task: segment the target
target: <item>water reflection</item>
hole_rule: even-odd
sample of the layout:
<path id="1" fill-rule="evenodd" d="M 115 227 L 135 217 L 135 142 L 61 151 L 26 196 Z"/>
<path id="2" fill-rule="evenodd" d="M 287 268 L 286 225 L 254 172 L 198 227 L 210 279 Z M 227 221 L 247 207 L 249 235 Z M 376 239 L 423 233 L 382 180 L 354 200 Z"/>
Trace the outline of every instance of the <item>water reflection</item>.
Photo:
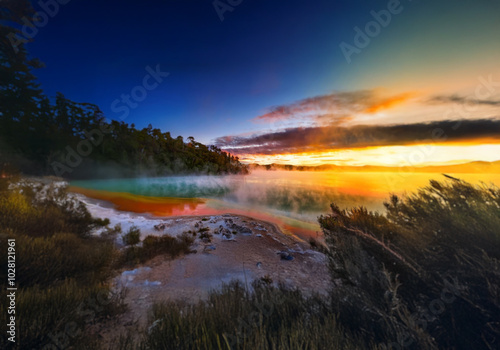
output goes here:
<path id="1" fill-rule="evenodd" d="M 384 211 L 383 201 L 392 193 L 400 194 L 413 191 L 428 184 L 430 179 L 445 180 L 441 174 L 433 173 L 421 173 L 359 172 L 355 173 L 325 172 L 256 171 L 246 176 L 194 176 L 90 181 L 76 181 L 71 184 L 78 187 L 77 191 L 91 197 L 112 202 L 120 210 L 147 213 L 158 216 L 195 215 L 213 215 L 227 212 L 254 217 L 277 223 L 283 228 L 301 236 L 314 234 L 318 231 L 317 216 L 328 213 L 331 202 L 343 208 L 349 208 L 355 206 L 364 206 L 371 210 Z M 500 176 L 496 174 L 450 174 L 473 183 L 485 182 L 500 185 Z"/>

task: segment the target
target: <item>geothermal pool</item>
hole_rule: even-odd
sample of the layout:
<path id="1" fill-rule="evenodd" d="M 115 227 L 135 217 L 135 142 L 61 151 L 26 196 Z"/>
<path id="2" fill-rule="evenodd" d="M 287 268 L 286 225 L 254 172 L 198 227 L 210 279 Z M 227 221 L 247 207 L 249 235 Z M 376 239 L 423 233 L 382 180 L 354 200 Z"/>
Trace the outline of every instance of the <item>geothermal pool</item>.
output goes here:
<path id="1" fill-rule="evenodd" d="M 180 176 L 152 178 L 74 181 L 70 183 L 72 190 L 92 198 L 111 202 L 117 210 L 139 213 L 145 213 L 158 217 L 185 215 L 215 215 L 225 213 L 240 214 L 276 223 L 285 233 L 290 233 L 304 239 L 317 235 L 320 230 L 317 220 L 317 216 L 329 213 L 329 205 L 334 202 L 342 208 L 349 208 L 355 206 L 364 206 L 373 211 L 384 211 L 383 201 L 387 199 L 390 193 L 400 194 L 413 191 L 428 184 L 430 179 L 445 180 L 439 173 L 340 172 L 260 171 L 255 171 L 248 175 L 212 176 Z M 482 182 L 500 185 L 500 174 L 449 174 L 455 177 L 477 184 Z"/>

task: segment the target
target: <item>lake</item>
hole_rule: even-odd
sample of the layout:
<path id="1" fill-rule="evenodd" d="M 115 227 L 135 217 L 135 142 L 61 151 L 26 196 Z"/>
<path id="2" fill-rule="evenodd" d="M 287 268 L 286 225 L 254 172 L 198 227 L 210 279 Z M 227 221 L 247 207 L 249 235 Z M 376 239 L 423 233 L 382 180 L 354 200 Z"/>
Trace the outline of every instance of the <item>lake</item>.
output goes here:
<path id="1" fill-rule="evenodd" d="M 201 215 L 217 215 L 223 213 L 231 213 L 253 217 L 273 222 L 280 226 L 283 231 L 304 238 L 317 235 L 320 230 L 316 220 L 319 215 L 328 214 L 330 203 L 335 203 L 342 208 L 349 208 L 355 206 L 363 206 L 373 211 L 384 211 L 383 201 L 388 199 L 390 193 L 401 194 L 414 191 L 419 188 L 428 185 L 430 179 L 445 180 L 443 175 L 436 173 L 377 172 L 279 171 L 255 171 L 248 175 L 210 176 L 181 176 L 153 178 L 71 181 L 72 190 L 94 198 L 111 202 L 119 210 L 150 214 L 154 216 Z M 455 177 L 477 184 L 482 182 L 500 185 L 500 174 L 449 174 Z"/>

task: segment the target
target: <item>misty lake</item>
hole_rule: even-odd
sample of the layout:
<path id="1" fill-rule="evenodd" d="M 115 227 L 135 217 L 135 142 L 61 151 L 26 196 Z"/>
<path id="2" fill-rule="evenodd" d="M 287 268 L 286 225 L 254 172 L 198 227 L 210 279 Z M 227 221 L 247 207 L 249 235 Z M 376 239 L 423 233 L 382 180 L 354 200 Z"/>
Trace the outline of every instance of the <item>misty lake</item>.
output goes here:
<path id="1" fill-rule="evenodd" d="M 348 172 L 294 171 L 255 171 L 248 175 L 210 176 L 180 176 L 153 178 L 71 181 L 72 190 L 94 198 L 112 202 L 118 210 L 150 214 L 154 216 L 193 215 L 214 215 L 224 213 L 233 213 L 270 221 L 276 223 L 285 231 L 304 237 L 313 235 L 320 230 L 316 220 L 319 215 L 328 214 L 330 203 L 335 203 L 342 208 L 349 208 L 355 206 L 364 206 L 373 211 L 384 211 L 383 201 L 388 199 L 390 193 L 400 194 L 413 191 L 428 184 L 430 179 L 445 180 L 442 174 L 434 173 Z M 500 184 L 500 174 L 450 174 L 456 177 L 477 184 L 481 182 Z"/>

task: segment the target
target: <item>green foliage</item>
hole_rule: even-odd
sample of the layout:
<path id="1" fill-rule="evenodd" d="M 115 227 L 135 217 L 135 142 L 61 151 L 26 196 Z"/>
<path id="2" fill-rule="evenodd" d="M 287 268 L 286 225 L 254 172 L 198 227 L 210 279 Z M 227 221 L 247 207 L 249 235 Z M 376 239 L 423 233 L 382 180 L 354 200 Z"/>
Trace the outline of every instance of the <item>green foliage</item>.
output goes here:
<path id="1" fill-rule="evenodd" d="M 67 193 L 65 187 L 58 184 L 47 184 L 30 181 L 9 179 L 11 180 L 0 185 L 0 247 L 7 247 L 7 239 L 15 239 L 16 259 L 16 319 L 18 323 L 17 348 L 22 349 L 40 348 L 52 342 L 50 335 L 65 334 L 64 341 L 74 344 L 86 339 L 85 330 L 88 323 L 117 312 L 119 306 L 119 297 L 110 297 L 110 288 L 106 283 L 111 273 L 111 266 L 118 253 L 110 240 L 90 235 L 92 230 L 108 223 L 108 221 L 93 219 L 83 204 Z M 7 254 L 1 254 L 0 259 L 0 286 L 4 291 L 7 286 Z M 0 322 L 7 325 L 6 297 L 0 304 Z M 71 335 L 66 334 L 68 325 L 71 326 Z M 7 339 L 2 339 L 2 344 L 7 344 Z"/>
<path id="2" fill-rule="evenodd" d="M 172 257 L 176 257 L 182 254 L 186 254 L 191 252 L 190 248 L 194 240 L 194 236 L 184 233 L 178 237 L 173 237 L 168 235 L 156 236 L 148 235 L 142 242 L 142 246 L 135 246 L 127 247 L 121 254 L 119 261 L 119 265 L 132 265 L 144 262 L 162 254 Z"/>
<path id="3" fill-rule="evenodd" d="M 129 230 L 122 238 L 125 245 L 135 245 L 139 243 L 140 241 L 140 229 L 135 226 L 132 226 Z"/>
<path id="4" fill-rule="evenodd" d="M 234 173 L 246 173 L 247 169 L 237 158 L 214 146 L 209 147 L 193 140 L 186 145 L 180 138 L 173 139 L 168 132 L 163 133 L 158 129 L 154 129 L 150 126 L 141 130 L 136 129 L 134 125 L 113 121 L 109 123 L 104 121 L 104 116 L 97 106 L 86 103 L 77 103 L 66 99 L 62 94 L 58 94 L 55 106 L 45 103 L 44 120 L 39 120 L 40 111 L 33 113 L 29 121 L 12 118 L 12 114 L 4 115 L 0 122 L 0 142 L 8 152 L 0 153 L 0 166 L 5 167 L 16 167 L 26 173 L 41 175 L 56 174 L 71 178 L 91 178 L 97 176 L 105 176 L 109 172 L 113 177 L 146 175 L 151 176 L 197 173 L 211 174 Z M 82 157 L 82 163 L 76 168 L 66 165 L 67 149 L 77 150 L 80 142 L 95 143 L 89 157 Z M 44 124 L 34 130 L 33 124 Z M 9 124 L 9 128 L 2 126 L 2 119 L 4 124 Z M 35 139 L 37 143 L 24 142 Z M 41 104 L 35 108 L 42 109 Z"/>
<path id="5" fill-rule="evenodd" d="M 122 307 L 122 295 L 112 294 L 108 286 L 96 284 L 86 285 L 72 279 L 67 279 L 60 283 L 54 284 L 49 288 L 44 288 L 37 286 L 19 289 L 16 295 L 16 318 L 18 329 L 16 336 L 18 349 L 39 349 L 48 344 L 56 345 L 56 340 L 62 344 L 80 344 L 88 338 L 85 334 L 86 327 L 104 317 L 116 314 Z M 3 324 L 7 323 L 7 310 L 3 301 L 0 305 L 0 319 Z M 2 339 L 3 345 L 8 343 L 6 339 Z"/>
<path id="6" fill-rule="evenodd" d="M 110 274 L 109 267 L 116 253 L 112 242 L 99 238 L 83 239 L 72 233 L 61 233 L 49 237 L 31 237 L 24 235 L 16 235 L 17 275 L 17 281 L 20 287 L 28 287 L 36 285 L 46 287 L 68 278 L 74 278 L 83 283 L 91 283 L 95 281 L 101 281 Z"/>
<path id="7" fill-rule="evenodd" d="M 0 227 L 31 236 L 46 237 L 60 232 L 73 233 L 82 237 L 87 237 L 92 229 L 106 225 L 107 221 L 92 218 L 85 205 L 73 196 L 68 194 L 66 186 L 60 183 L 52 183 L 46 184 L 34 181 L 22 180 L 18 182 L 10 182 L 11 190 L 6 189 L 0 193 Z"/>
<path id="8" fill-rule="evenodd" d="M 33 69 L 40 68 L 41 64 L 38 60 L 30 58 L 23 43 L 17 43 L 16 35 L 24 36 L 21 32 L 24 18 L 32 17 L 35 12 L 28 0 L 9 1 L 3 1 L 0 13 L 0 133 L 0 173 L 2 173 L 2 168 L 9 167 L 7 162 L 15 161 L 23 166 L 27 165 L 25 160 L 15 155 L 18 151 L 34 158 L 44 157 L 37 148 L 40 144 L 39 131 L 44 129 L 43 124 L 45 120 L 44 106 L 47 101 L 46 97 L 42 95 L 38 82 L 32 72 Z M 29 125 L 29 133 L 24 138 L 18 133 L 23 129 L 28 130 Z"/>
<path id="9" fill-rule="evenodd" d="M 500 190 L 492 186 L 474 186 L 459 180 L 443 182 L 431 181 L 430 185 L 413 194 L 402 197 L 392 196 L 386 204 L 387 215 L 369 212 L 363 208 L 343 210 L 332 204 L 332 214 L 320 217 L 319 221 L 325 234 L 333 281 L 337 282 L 332 294 L 343 325 L 352 329 L 364 329 L 362 336 L 368 341 L 374 341 L 386 344 L 396 343 L 411 349 L 455 348 L 460 349 L 487 349 L 498 348 L 500 337 L 499 319 L 500 305 Z"/>
<path id="10" fill-rule="evenodd" d="M 122 230 L 120 222 L 113 227 L 112 228 L 108 226 L 101 234 L 102 237 L 105 238 L 110 239 L 114 239 L 118 234 L 122 233 Z M 104 223 L 107 225 L 109 225 L 109 219 L 105 219 Z"/>

